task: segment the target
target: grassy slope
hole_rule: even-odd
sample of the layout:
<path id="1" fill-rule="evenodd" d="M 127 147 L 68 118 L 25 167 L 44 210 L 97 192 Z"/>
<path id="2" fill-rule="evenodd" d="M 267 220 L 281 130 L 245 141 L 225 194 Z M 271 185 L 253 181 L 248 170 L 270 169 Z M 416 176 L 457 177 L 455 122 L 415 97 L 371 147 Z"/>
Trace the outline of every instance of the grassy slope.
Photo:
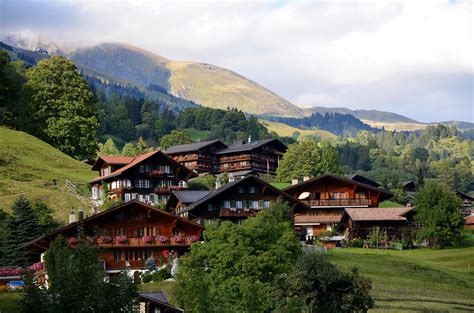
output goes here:
<path id="1" fill-rule="evenodd" d="M 56 217 L 65 220 L 71 206 L 84 206 L 76 198 L 64 191 L 66 179 L 84 188 L 88 180 L 94 177 L 95 173 L 91 171 L 89 166 L 70 157 L 42 141 L 25 133 L 0 127 L 0 182 L 0 207 L 9 210 L 11 205 L 17 196 L 22 194 L 31 199 L 41 199 L 55 209 Z"/>
<path id="2" fill-rule="evenodd" d="M 299 132 L 302 135 L 309 135 L 318 136 L 324 139 L 328 140 L 333 141 L 337 140 L 337 136 L 327 131 L 323 130 L 304 130 L 297 128 L 281 123 L 265 120 L 259 120 L 269 131 L 273 131 L 280 136 L 287 136 L 292 137 L 295 132 Z"/>
<path id="3" fill-rule="evenodd" d="M 206 140 L 208 137 L 210 133 L 210 131 L 206 130 L 199 130 L 192 128 L 188 128 L 186 129 L 182 129 L 182 131 L 183 131 L 189 135 L 194 142 Z"/>
<path id="4" fill-rule="evenodd" d="M 474 240 L 471 239 L 464 247 L 443 250 L 427 249 L 421 249 L 401 251 L 385 251 L 373 249 L 363 249 L 359 248 L 331 250 L 329 254 L 332 262 L 344 268 L 355 266 L 359 268 L 361 273 L 371 278 L 373 282 L 373 295 L 376 301 L 376 307 L 372 312 L 461 312 L 474 311 L 474 270 L 469 270 L 469 264 L 474 268 Z"/>
<path id="5" fill-rule="evenodd" d="M 169 62 L 165 64 L 171 75 L 169 79 L 170 92 L 174 95 L 187 99 L 208 107 L 223 109 L 230 107 L 237 108 L 245 112 L 253 114 L 261 114 L 287 116 L 303 116 L 303 110 L 269 90 L 246 78 L 232 71 L 209 64 L 189 62 Z"/>

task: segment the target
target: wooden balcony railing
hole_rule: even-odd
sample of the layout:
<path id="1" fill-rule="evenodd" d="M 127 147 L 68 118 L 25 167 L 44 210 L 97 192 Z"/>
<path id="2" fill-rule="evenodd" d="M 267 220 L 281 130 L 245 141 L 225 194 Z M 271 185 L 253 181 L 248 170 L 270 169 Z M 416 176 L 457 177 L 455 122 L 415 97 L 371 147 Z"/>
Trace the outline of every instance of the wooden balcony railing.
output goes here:
<path id="1" fill-rule="evenodd" d="M 130 237 L 124 242 L 118 242 L 115 237 L 110 241 L 107 242 L 101 239 L 97 240 L 98 245 L 104 247 L 143 247 L 166 246 L 185 245 L 189 245 L 199 240 L 199 236 L 181 236 L 181 238 L 177 238 L 176 236 L 167 237 L 169 236 L 164 236 L 166 240 L 161 240 L 158 238 L 154 238 L 150 241 L 145 241 L 141 238 Z"/>
<path id="2" fill-rule="evenodd" d="M 369 199 L 327 199 L 323 200 L 302 200 L 303 203 L 312 207 L 321 207 L 342 206 L 370 206 L 371 204 L 371 200 Z"/>
<path id="3" fill-rule="evenodd" d="M 233 209 L 221 209 L 219 213 L 219 217 L 252 217 L 256 215 L 258 211 L 257 209 L 237 209 L 231 208 Z"/>

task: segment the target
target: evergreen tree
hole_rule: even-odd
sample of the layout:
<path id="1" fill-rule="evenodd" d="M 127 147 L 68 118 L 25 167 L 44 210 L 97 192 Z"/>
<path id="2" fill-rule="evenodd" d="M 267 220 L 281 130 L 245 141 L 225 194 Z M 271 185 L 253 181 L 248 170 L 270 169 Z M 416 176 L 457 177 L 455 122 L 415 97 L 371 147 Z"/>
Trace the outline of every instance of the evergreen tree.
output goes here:
<path id="1" fill-rule="evenodd" d="M 34 252 L 22 249 L 22 245 L 40 236 L 41 234 L 41 227 L 37 221 L 37 217 L 28 199 L 23 196 L 19 196 L 12 206 L 12 213 L 6 221 L 6 234 L 4 242 L 5 248 L 4 258 L 2 261 L 2 265 L 20 266 L 24 266 L 37 260 L 38 254 Z"/>

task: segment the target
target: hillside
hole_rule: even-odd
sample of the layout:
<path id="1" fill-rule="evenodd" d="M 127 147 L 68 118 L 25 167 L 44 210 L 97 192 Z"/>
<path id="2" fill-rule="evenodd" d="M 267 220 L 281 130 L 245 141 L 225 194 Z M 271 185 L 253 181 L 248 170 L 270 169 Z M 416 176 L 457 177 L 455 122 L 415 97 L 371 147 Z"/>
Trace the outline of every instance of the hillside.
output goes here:
<path id="1" fill-rule="evenodd" d="M 301 136 L 316 136 L 328 140 L 333 141 L 337 140 L 337 136 L 327 131 L 323 130 L 305 130 L 290 126 L 286 124 L 265 120 L 259 120 L 268 130 L 276 133 L 280 136 L 292 137 L 297 131 Z"/>
<path id="2" fill-rule="evenodd" d="M 153 86 L 160 86 L 172 94 L 181 98 L 189 100 L 207 107 L 220 108 L 234 107 L 251 114 L 262 114 L 284 116 L 300 116 L 304 113 L 301 109 L 267 89 L 250 80 L 232 71 L 209 64 L 190 62 L 178 62 L 170 60 L 159 55 L 127 44 L 111 43 L 104 43 L 91 47 L 78 49 L 69 54 L 70 58 L 82 68 L 87 69 L 89 75 L 94 72 L 118 81 L 127 82 L 142 88 Z"/>
<path id="3" fill-rule="evenodd" d="M 85 205 L 65 190 L 65 181 L 69 180 L 82 189 L 87 190 L 86 184 L 88 180 L 94 177 L 95 173 L 91 171 L 89 166 L 68 156 L 37 138 L 25 133 L 0 127 L 0 172 L 0 194 L 1 202 L 0 207 L 8 211 L 18 195 L 24 195 L 32 200 L 41 199 L 54 209 L 56 217 L 65 221 L 72 206 L 78 207 Z"/>

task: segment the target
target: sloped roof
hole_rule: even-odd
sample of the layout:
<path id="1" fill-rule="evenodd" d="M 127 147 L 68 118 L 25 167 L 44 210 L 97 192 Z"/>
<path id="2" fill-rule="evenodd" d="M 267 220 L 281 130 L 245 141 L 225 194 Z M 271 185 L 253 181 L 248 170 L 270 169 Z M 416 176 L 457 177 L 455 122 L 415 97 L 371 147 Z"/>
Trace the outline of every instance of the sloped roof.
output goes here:
<path id="1" fill-rule="evenodd" d="M 463 219 L 465 219 L 465 224 L 468 225 L 473 225 L 474 223 L 474 215 L 470 215 L 472 216 L 467 216 Z"/>
<path id="2" fill-rule="evenodd" d="M 188 144 L 179 145 L 173 146 L 163 150 L 162 149 L 163 153 L 170 154 L 186 152 L 195 151 L 199 150 L 208 146 L 216 143 L 220 143 L 222 146 L 227 147 L 226 145 L 219 140 L 213 140 L 211 141 L 205 141 Z"/>
<path id="3" fill-rule="evenodd" d="M 103 163 L 115 165 L 123 165 L 128 164 L 134 160 L 134 157 L 118 156 L 101 156 L 93 163 L 92 168 L 92 170 L 99 170 Z"/>
<path id="4" fill-rule="evenodd" d="M 249 180 L 253 180 L 264 185 L 273 190 L 284 197 L 286 200 L 290 200 L 299 204 L 306 209 L 309 210 L 309 207 L 290 195 L 276 188 L 254 175 L 250 175 L 241 179 L 237 179 L 232 182 L 230 182 L 220 188 L 209 193 L 198 201 L 190 205 L 179 213 L 187 212 L 192 210 L 198 206 L 228 190 L 237 185 L 245 181 Z"/>
<path id="5" fill-rule="evenodd" d="M 246 143 L 238 143 L 231 145 L 227 148 L 223 150 L 217 152 L 216 154 L 224 154 L 237 152 L 248 151 L 258 148 L 269 143 L 275 143 L 280 146 L 282 150 L 286 151 L 287 147 L 277 139 L 264 139 L 266 140 L 261 140 L 253 141 L 249 143 L 245 142 Z"/>
<path id="6" fill-rule="evenodd" d="M 145 154 L 140 155 L 136 157 L 129 163 L 125 166 L 109 174 L 97 177 L 90 181 L 89 182 L 89 183 L 93 183 L 101 181 L 105 179 L 106 179 L 117 176 L 121 174 L 145 160 L 154 155 L 159 154 L 160 154 L 166 158 L 170 163 L 174 163 L 177 166 L 190 173 L 194 176 L 194 177 L 199 176 L 193 172 L 189 169 L 183 166 L 170 157 L 158 150 L 157 151 L 153 151 Z"/>
<path id="7" fill-rule="evenodd" d="M 319 180 L 321 180 L 327 178 L 331 178 L 345 182 L 350 184 L 354 184 L 364 188 L 376 191 L 384 194 L 388 196 L 388 197 L 392 197 L 393 193 L 381 188 L 375 187 L 371 185 L 366 184 L 344 177 L 339 176 L 332 174 L 328 173 L 311 179 L 306 181 L 303 181 L 295 185 L 293 185 L 283 189 L 284 192 L 290 192 L 294 189 L 302 186 L 307 184 L 311 184 Z"/>
<path id="8" fill-rule="evenodd" d="M 302 224 L 321 223 L 337 223 L 341 221 L 342 215 L 309 215 L 303 214 L 301 215 L 295 215 L 294 218 L 294 223 L 297 224 Z"/>
<path id="9" fill-rule="evenodd" d="M 184 312 L 184 310 L 173 306 L 169 304 L 165 295 L 163 292 L 138 292 L 138 296 L 140 297 L 159 304 L 168 308 L 169 310 L 177 312 Z M 165 311 L 168 312 L 170 311 Z"/>
<path id="10" fill-rule="evenodd" d="M 352 180 L 362 183 L 371 185 L 375 187 L 380 187 L 380 184 L 377 182 L 364 176 L 357 174 L 348 174 L 350 175 L 346 175 L 346 177 Z"/>
<path id="11" fill-rule="evenodd" d="M 404 221 L 407 219 L 403 215 L 414 209 L 413 207 L 401 207 L 397 208 L 346 208 L 345 211 L 350 218 L 354 221 Z"/>
<path id="12" fill-rule="evenodd" d="M 177 190 L 172 192 L 178 199 L 180 201 L 184 203 L 190 204 L 198 201 L 204 197 L 212 191 L 189 190 Z"/>

